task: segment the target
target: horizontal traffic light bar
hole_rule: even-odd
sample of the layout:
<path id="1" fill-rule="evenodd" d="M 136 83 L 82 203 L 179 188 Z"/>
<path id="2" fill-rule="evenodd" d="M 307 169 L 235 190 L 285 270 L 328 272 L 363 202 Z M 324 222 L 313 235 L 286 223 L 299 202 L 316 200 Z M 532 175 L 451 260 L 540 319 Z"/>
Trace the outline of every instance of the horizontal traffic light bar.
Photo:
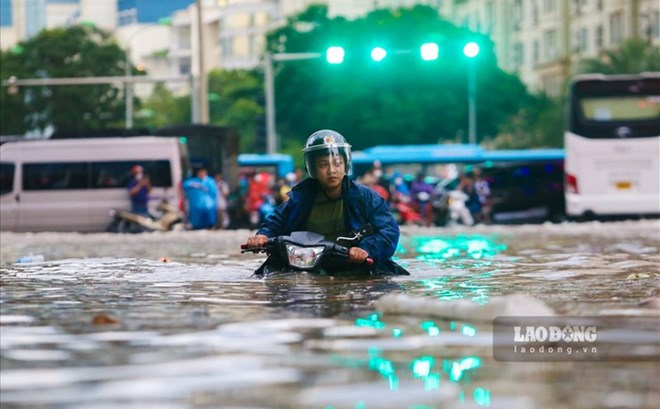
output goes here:
<path id="1" fill-rule="evenodd" d="M 425 61 L 431 61 L 439 59 L 440 53 L 440 47 L 437 43 L 429 42 L 421 45 L 419 49 L 419 56 Z M 342 64 L 346 55 L 346 51 L 343 47 L 334 45 L 328 48 L 325 54 L 327 62 L 331 64 Z M 378 46 L 371 49 L 369 53 L 370 56 L 373 61 L 378 62 L 385 60 L 389 54 L 388 49 Z M 471 42 L 466 43 L 463 49 L 463 54 L 469 58 L 474 58 L 479 55 L 480 50 L 479 45 L 475 42 L 471 41 Z"/>

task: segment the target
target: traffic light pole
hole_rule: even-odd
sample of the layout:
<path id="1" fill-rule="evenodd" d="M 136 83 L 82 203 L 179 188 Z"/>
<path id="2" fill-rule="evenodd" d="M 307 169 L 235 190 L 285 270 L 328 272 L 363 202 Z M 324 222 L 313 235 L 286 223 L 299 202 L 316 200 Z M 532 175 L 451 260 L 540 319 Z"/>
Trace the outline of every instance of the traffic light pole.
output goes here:
<path id="1" fill-rule="evenodd" d="M 475 145 L 477 144 L 476 129 L 476 66 L 475 59 L 471 58 L 468 62 L 468 97 L 469 119 L 469 143 Z"/>
<path id="2" fill-rule="evenodd" d="M 275 113 L 274 90 L 274 82 L 273 73 L 272 54 L 267 52 L 264 57 L 264 75 L 265 91 L 266 113 L 267 145 L 267 153 L 272 154 L 276 153 L 278 149 L 275 130 Z"/>

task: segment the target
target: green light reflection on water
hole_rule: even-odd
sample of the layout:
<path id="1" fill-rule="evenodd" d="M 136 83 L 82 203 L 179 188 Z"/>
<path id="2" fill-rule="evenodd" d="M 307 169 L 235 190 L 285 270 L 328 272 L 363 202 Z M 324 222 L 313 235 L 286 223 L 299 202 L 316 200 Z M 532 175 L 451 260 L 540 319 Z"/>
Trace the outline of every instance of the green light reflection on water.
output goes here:
<path id="1" fill-rule="evenodd" d="M 464 380 L 469 371 L 477 369 L 481 366 L 481 359 L 476 356 L 468 356 L 457 360 L 443 359 L 441 366 L 436 366 L 437 358 L 428 355 L 414 358 L 408 365 L 412 377 L 423 382 L 425 391 L 440 389 L 442 373 L 446 373 L 450 382 L 458 383 Z M 383 350 L 378 347 L 369 347 L 367 351 L 368 359 L 360 359 L 335 357 L 335 361 L 344 366 L 355 368 L 366 367 L 371 371 L 379 373 L 388 383 L 389 390 L 398 391 L 400 378 L 397 372 L 395 362 L 383 356 Z M 372 327 L 380 329 L 386 327 L 386 323 L 381 319 L 382 315 L 378 313 L 372 313 L 365 317 L 356 319 L 355 325 Z M 475 326 L 464 324 L 458 324 L 454 321 L 449 321 L 448 328 L 452 331 L 458 331 L 465 336 L 475 336 L 478 330 Z M 481 388 L 476 388 L 473 393 L 474 402 L 481 406 L 490 406 L 490 390 Z M 438 335 L 442 329 L 433 321 L 425 321 L 420 324 L 420 328 L 430 336 Z M 403 336 L 403 330 L 399 328 L 392 328 L 392 338 Z M 461 390 L 459 396 L 459 402 L 465 403 L 465 390 Z M 357 408 L 365 403 L 361 401 L 356 403 Z M 410 407 L 418 407 L 416 404 Z"/>
<path id="2" fill-rule="evenodd" d="M 420 326 L 424 331 L 426 331 L 429 336 L 435 336 L 439 335 L 441 330 L 440 329 L 436 324 L 435 322 L 431 321 L 425 321 L 427 322 L 423 322 Z"/>
<path id="3" fill-rule="evenodd" d="M 476 335 L 477 331 L 476 327 L 475 327 L 468 325 L 464 325 L 462 328 L 462 334 L 471 337 Z"/>
<path id="4" fill-rule="evenodd" d="M 458 361 L 447 361 L 443 362 L 444 371 L 449 373 L 449 379 L 454 382 L 460 381 L 466 372 L 466 371 L 470 370 L 475 369 L 481 366 L 481 359 L 478 357 L 466 357 Z"/>
<path id="5" fill-rule="evenodd" d="M 364 318 L 357 318 L 355 321 L 355 325 L 359 327 L 371 327 L 377 329 L 384 329 L 386 326 L 385 322 L 381 321 L 379 313 L 373 313 Z"/>
<path id="6" fill-rule="evenodd" d="M 369 356 L 369 369 L 377 372 L 386 379 L 388 380 L 390 390 L 398 390 L 398 385 L 399 381 L 395 371 L 394 363 L 390 360 L 383 357 L 382 352 L 379 348 L 371 347 L 368 352 Z"/>
<path id="7" fill-rule="evenodd" d="M 438 261 L 467 256 L 473 259 L 480 259 L 484 257 L 490 257 L 495 255 L 506 249 L 506 245 L 498 242 L 490 237 L 479 235 L 465 236 L 461 235 L 454 237 L 432 236 L 419 236 L 412 239 L 410 244 L 417 254 L 417 259 L 428 261 Z M 405 248 L 400 252 L 405 255 Z"/>
<path id="8" fill-rule="evenodd" d="M 411 366 L 412 371 L 415 378 L 423 378 L 428 376 L 435 362 L 435 358 L 431 356 L 423 356 L 418 358 L 417 358 L 412 361 Z"/>
<path id="9" fill-rule="evenodd" d="M 438 300 L 455 300 L 467 298 L 477 303 L 483 304 L 487 303 L 490 297 L 488 286 L 474 282 L 474 279 L 490 277 L 490 273 L 485 273 L 457 284 L 450 288 L 449 279 L 453 277 L 445 276 L 418 280 L 415 282 L 422 285 L 431 292 L 426 294 L 435 296 Z"/>
<path id="10" fill-rule="evenodd" d="M 474 389 L 473 396 L 475 401 L 478 405 L 483 406 L 490 406 L 491 400 L 490 396 L 491 396 L 490 390 L 478 387 Z"/>

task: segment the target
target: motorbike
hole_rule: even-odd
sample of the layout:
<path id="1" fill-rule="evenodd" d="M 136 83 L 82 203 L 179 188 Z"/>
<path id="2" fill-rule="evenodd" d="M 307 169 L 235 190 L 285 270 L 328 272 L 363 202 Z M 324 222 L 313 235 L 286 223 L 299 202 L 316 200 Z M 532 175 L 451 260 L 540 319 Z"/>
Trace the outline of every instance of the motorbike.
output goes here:
<path id="1" fill-rule="evenodd" d="M 254 272 L 257 277 L 267 277 L 282 273 L 303 272 L 322 275 L 348 275 L 363 276 L 386 275 L 410 275 L 407 271 L 402 267 L 390 260 L 384 262 L 382 266 L 375 267 L 373 258 L 367 258 L 365 262 L 361 264 L 348 263 L 348 254 L 350 246 L 357 244 L 363 238 L 373 233 L 373 227 L 367 224 L 345 237 L 338 237 L 334 242 L 326 239 L 323 235 L 307 231 L 297 231 L 287 235 L 270 238 L 263 247 L 253 248 L 248 248 L 246 244 L 241 245 L 241 252 L 265 252 L 268 256 L 267 260 Z"/>
<path id="2" fill-rule="evenodd" d="M 455 225 L 459 223 L 468 226 L 474 225 L 474 219 L 466 205 L 468 198 L 467 194 L 457 189 L 451 190 L 438 191 L 435 196 L 433 203 L 435 218 L 435 222 L 436 226 L 448 226 Z"/>
<path id="3" fill-rule="evenodd" d="M 106 232 L 119 233 L 136 233 L 158 231 L 168 231 L 172 230 L 178 225 L 182 226 L 183 216 L 177 207 L 171 204 L 166 200 L 162 200 L 156 208 L 159 212 L 159 217 L 149 217 L 126 210 L 122 209 L 112 209 L 108 212 L 112 218 L 106 229 Z"/>

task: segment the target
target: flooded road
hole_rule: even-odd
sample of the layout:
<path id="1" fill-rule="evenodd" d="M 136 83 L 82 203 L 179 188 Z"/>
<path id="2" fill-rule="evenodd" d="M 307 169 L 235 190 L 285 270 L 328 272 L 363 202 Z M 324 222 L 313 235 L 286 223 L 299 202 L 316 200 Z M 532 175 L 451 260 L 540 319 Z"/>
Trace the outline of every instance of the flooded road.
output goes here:
<path id="1" fill-rule="evenodd" d="M 261 280 L 249 276 L 265 257 L 240 253 L 239 248 L 252 231 L 180 232 L 133 235 L 52 233 L 32 234 L 1 233 L 0 272 L 0 400 L 3 408 L 392 408 L 656 408 L 660 398 L 660 367 L 657 361 L 580 362 L 569 358 L 559 362 L 504 362 L 493 359 L 493 317 L 503 315 L 614 316 L 660 318 L 660 220 L 626 222 L 435 229 L 404 227 L 396 258 L 413 276 L 388 279 L 355 280 L 301 275 Z M 20 256 L 43 256 L 44 262 L 16 263 Z"/>

